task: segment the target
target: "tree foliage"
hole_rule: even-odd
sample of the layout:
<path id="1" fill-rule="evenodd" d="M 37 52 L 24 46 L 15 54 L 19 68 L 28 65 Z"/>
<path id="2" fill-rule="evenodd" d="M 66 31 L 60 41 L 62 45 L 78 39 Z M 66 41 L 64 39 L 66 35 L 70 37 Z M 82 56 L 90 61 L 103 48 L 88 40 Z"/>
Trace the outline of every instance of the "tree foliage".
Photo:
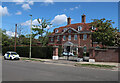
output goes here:
<path id="1" fill-rule="evenodd" d="M 105 18 L 101 19 L 100 20 L 98 19 L 93 19 L 93 21 L 90 26 L 92 26 L 91 30 L 93 27 L 97 28 L 92 34 L 93 42 L 97 42 L 100 43 L 101 41 L 102 45 L 110 46 L 114 46 L 115 44 L 115 36 L 118 30 L 116 29 L 118 28 L 113 28 L 112 24 L 113 24 L 115 23 L 111 21 L 113 20 L 107 20 Z"/>
<path id="2" fill-rule="evenodd" d="M 46 28 L 51 26 L 53 25 L 49 22 L 50 21 L 43 18 L 42 19 L 41 21 L 38 17 L 37 22 L 38 20 L 39 25 L 33 25 L 32 29 L 33 31 L 32 35 L 33 33 L 33 38 L 37 36 L 38 36 L 39 41 L 40 41 L 42 46 L 43 46 L 47 45 L 48 41 L 48 39 L 47 35 L 51 33 L 48 32 L 49 28 Z"/>

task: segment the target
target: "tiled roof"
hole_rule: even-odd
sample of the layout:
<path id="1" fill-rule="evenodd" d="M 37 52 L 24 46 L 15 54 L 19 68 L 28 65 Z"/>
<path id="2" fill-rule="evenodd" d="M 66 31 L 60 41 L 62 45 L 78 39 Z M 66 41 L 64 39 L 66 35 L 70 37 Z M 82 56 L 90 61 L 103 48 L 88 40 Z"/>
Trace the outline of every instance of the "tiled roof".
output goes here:
<path id="1" fill-rule="evenodd" d="M 51 33 L 51 37 L 53 35 L 55 35 L 55 30 L 58 29 L 58 30 L 57 34 L 61 34 L 63 32 L 64 28 L 69 28 L 70 27 L 75 29 L 76 31 L 78 28 L 78 26 L 82 26 L 82 30 L 79 32 L 90 31 L 90 27 L 91 29 L 90 24 L 91 23 L 74 23 L 76 24 L 72 24 L 64 26 L 57 28 L 55 28 L 52 34 Z"/>

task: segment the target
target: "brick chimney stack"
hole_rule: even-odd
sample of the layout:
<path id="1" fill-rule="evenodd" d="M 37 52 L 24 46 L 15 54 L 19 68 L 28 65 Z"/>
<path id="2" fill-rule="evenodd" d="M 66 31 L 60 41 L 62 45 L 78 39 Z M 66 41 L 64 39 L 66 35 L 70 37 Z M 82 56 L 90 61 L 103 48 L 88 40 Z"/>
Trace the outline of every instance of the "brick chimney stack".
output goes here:
<path id="1" fill-rule="evenodd" d="M 71 17 L 67 18 L 67 25 L 71 24 L 71 18 L 69 18 Z"/>
<path id="2" fill-rule="evenodd" d="M 82 17 L 82 23 L 85 23 L 86 21 L 86 15 L 83 14 Z"/>

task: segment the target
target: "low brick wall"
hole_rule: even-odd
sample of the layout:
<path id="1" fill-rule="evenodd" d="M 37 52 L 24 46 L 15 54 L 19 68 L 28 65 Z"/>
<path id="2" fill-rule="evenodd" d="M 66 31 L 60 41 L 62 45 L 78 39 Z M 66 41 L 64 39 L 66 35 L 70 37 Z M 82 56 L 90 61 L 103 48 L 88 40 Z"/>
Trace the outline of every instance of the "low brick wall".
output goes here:
<path id="1" fill-rule="evenodd" d="M 103 49 L 95 49 L 95 57 L 94 57 L 96 62 L 120 62 L 119 57 L 120 59 L 120 48 L 116 47 L 117 48 L 113 47 L 109 47 L 111 48 Z"/>

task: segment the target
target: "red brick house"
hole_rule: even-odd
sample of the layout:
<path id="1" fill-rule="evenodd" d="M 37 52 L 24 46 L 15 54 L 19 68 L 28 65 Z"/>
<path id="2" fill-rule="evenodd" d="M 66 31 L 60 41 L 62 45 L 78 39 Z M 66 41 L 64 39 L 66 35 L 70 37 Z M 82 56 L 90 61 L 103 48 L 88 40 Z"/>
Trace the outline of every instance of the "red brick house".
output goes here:
<path id="1" fill-rule="evenodd" d="M 68 19 L 67 17 L 67 24 L 68 25 L 57 28 L 55 28 L 53 32 L 49 37 L 49 44 L 47 45 L 52 46 L 61 46 L 63 47 L 63 51 L 66 51 L 67 49 L 68 48 L 70 52 L 72 52 L 76 54 L 77 53 L 78 55 L 78 47 L 80 47 L 85 48 L 83 49 L 87 51 L 90 47 L 94 46 L 95 47 L 100 46 L 101 48 L 101 45 L 96 44 L 98 43 L 93 43 L 92 45 L 91 35 L 91 31 L 92 33 L 95 29 L 96 31 L 96 28 L 90 26 L 90 23 L 86 23 L 86 15 L 83 14 L 82 17 L 82 22 L 80 23 L 71 24 L 71 20 L 70 16 Z M 89 29 L 92 28 L 92 30 Z"/>

